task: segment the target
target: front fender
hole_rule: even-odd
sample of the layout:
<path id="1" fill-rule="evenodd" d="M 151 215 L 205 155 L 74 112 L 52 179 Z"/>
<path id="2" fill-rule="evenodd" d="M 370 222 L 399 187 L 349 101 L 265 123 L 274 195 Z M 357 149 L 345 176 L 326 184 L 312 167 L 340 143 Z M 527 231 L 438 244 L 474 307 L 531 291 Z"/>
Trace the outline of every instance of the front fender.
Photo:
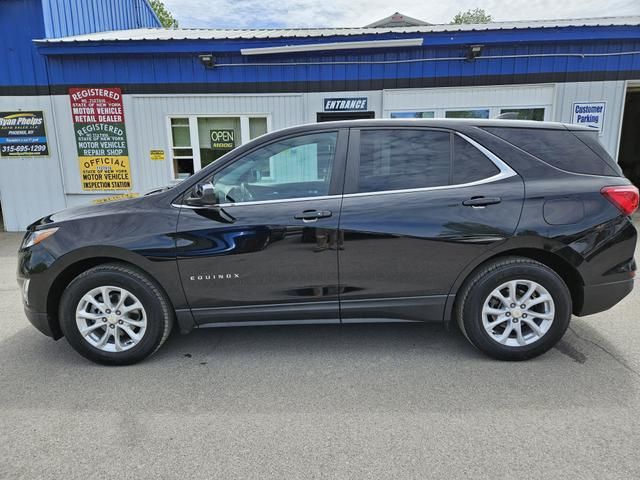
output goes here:
<path id="1" fill-rule="evenodd" d="M 58 312 L 52 311 L 52 306 L 57 305 L 59 297 L 66 286 L 80 273 L 96 265 L 112 262 L 122 262 L 130 264 L 142 270 L 159 283 L 166 293 L 175 309 L 186 308 L 186 301 L 181 283 L 179 279 L 175 257 L 171 258 L 148 258 L 143 255 L 121 247 L 104 245 L 82 247 L 68 252 L 57 258 L 49 250 L 37 247 L 20 255 L 18 276 L 30 279 L 30 305 L 34 310 L 55 316 Z"/>

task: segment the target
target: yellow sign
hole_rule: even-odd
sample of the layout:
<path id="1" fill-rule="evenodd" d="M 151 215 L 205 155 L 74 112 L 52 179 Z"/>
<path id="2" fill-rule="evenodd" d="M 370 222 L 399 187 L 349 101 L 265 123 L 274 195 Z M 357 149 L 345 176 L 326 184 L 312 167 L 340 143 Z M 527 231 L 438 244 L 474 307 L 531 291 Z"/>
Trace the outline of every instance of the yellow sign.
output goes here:
<path id="1" fill-rule="evenodd" d="M 130 190 L 132 187 L 130 167 L 128 156 L 115 156 L 91 157 L 81 156 L 79 158 L 82 189 L 86 191 L 119 190 Z"/>
<path id="2" fill-rule="evenodd" d="M 150 150 L 150 159 L 153 160 L 165 160 L 165 154 L 164 150 Z"/>
<path id="3" fill-rule="evenodd" d="M 116 195 L 108 197 L 97 199 L 92 202 L 94 204 L 100 204 L 114 201 L 127 199 L 134 198 L 138 197 L 140 195 L 137 193 L 128 193 L 126 194 Z"/>

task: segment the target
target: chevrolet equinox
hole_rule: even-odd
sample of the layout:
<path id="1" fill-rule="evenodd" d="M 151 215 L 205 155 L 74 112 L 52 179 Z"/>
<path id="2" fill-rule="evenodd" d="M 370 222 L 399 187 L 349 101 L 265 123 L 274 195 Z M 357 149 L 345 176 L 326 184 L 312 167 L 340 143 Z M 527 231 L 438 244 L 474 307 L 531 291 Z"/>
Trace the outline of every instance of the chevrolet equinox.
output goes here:
<path id="1" fill-rule="evenodd" d="M 481 351 L 497 359 L 520 360 L 536 357 L 554 346 L 565 333 L 572 315 L 584 316 L 610 309 L 633 289 L 636 231 L 629 217 L 638 206 L 638 192 L 598 141 L 597 131 L 570 125 L 512 120 L 369 120 L 302 125 L 265 135 L 229 152 L 177 186 L 136 198 L 100 205 L 72 208 L 45 217 L 30 225 L 19 251 L 18 277 L 26 315 L 37 329 L 56 340 L 64 336 L 74 349 L 91 360 L 106 364 L 130 364 L 148 357 L 164 343 L 175 323 L 183 334 L 201 327 L 302 323 L 405 322 L 431 321 L 457 324 L 468 340 Z"/>

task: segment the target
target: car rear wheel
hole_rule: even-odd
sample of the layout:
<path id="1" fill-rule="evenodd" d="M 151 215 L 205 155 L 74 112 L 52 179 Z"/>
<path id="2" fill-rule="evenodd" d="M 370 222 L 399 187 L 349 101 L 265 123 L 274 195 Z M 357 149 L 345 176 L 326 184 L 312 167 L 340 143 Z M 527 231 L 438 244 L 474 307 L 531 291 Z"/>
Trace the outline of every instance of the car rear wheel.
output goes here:
<path id="1" fill-rule="evenodd" d="M 151 355 L 164 343 L 172 327 L 173 317 L 172 310 L 166 297 L 159 287 L 143 273 L 131 266 L 119 264 L 107 264 L 95 267 L 83 273 L 74 279 L 63 294 L 59 311 L 61 328 L 67 339 L 74 349 L 87 358 L 98 363 L 114 365 L 122 365 L 135 363 Z"/>
<path id="2" fill-rule="evenodd" d="M 456 302 L 456 316 L 461 330 L 473 345 L 488 355 L 501 360 L 524 360 L 540 355 L 554 346 L 564 334 L 569 324 L 572 306 L 570 292 L 561 277 L 547 266 L 526 257 L 506 257 L 491 262 L 479 269 L 465 283 Z"/>

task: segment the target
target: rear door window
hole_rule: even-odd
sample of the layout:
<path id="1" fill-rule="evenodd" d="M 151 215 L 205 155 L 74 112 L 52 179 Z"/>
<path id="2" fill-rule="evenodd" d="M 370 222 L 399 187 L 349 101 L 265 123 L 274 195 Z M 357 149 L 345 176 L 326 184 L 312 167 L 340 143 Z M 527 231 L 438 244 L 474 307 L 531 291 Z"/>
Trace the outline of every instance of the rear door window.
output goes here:
<path id="1" fill-rule="evenodd" d="M 451 154 L 450 133 L 445 131 L 400 129 L 374 129 L 360 131 L 360 165 L 358 179 L 358 192 L 373 192 L 442 186 L 450 184 Z"/>
<path id="2" fill-rule="evenodd" d="M 593 150 L 588 143 L 593 146 L 593 139 L 585 139 L 587 143 L 577 135 L 588 134 L 592 132 L 575 132 L 563 129 L 549 129 L 502 127 L 485 127 L 485 130 L 501 138 L 532 155 L 549 164 L 565 171 L 595 175 L 619 176 L 619 170 Z M 600 154 L 605 150 L 600 147 Z"/>

